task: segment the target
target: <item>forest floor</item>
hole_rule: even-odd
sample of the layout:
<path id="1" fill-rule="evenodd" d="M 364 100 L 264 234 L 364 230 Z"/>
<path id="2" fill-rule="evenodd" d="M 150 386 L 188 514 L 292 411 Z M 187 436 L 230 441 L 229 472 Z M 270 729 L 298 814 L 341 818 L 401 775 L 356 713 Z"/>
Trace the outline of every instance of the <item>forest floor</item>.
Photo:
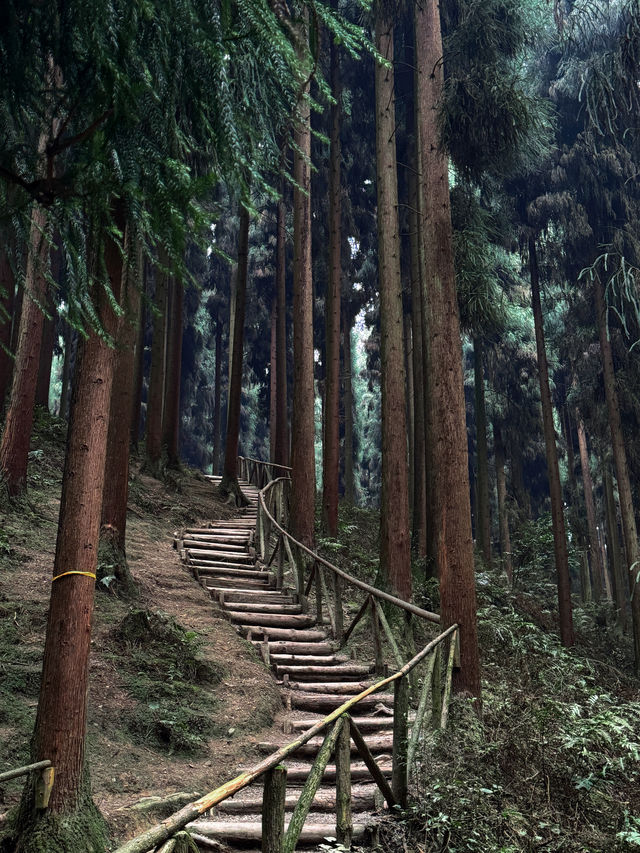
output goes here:
<path id="1" fill-rule="evenodd" d="M 508 590 L 498 565 L 490 570 L 478 565 L 479 628 L 483 670 L 483 713 L 469 697 L 454 698 L 448 730 L 425 738 L 413 779 L 414 803 L 400 820 L 383 820 L 380 841 L 385 851 L 428 853 L 510 853 L 536 851 L 564 853 L 617 853 L 640 850 L 640 683 L 633 677 L 630 639 L 617 634 L 610 605 L 575 605 L 576 648 L 566 651 L 558 644 L 551 551 L 545 522 L 532 522 L 514 534 L 517 569 L 516 589 Z M 134 459 L 128 519 L 128 561 L 139 590 L 136 599 L 121 600 L 99 582 L 96 600 L 89 691 L 88 757 L 96 803 L 108 820 L 114 840 L 128 838 L 177 807 L 148 812 L 132 808 L 147 796 L 205 793 L 260 757 L 255 745 L 272 737 L 282 706 L 274 681 L 250 645 L 244 641 L 182 565 L 173 546 L 173 531 L 188 525 L 232 515 L 203 477 L 187 469 L 165 485 L 140 473 L 139 461 Z M 65 428 L 57 419 L 40 416 L 32 441 L 28 495 L 13 504 L 0 498 L 0 771 L 26 762 L 34 722 L 56 534 Z M 319 546 L 329 559 L 370 582 L 377 580 L 377 513 L 341 506 L 340 543 L 319 539 Z M 438 610 L 437 586 L 415 565 L 415 598 L 423 607 Z M 348 644 L 358 659 L 370 657 L 370 633 L 362 622 Z M 0 788 L 0 816 L 20 799 L 20 783 L 11 781 Z"/>
<path id="2" fill-rule="evenodd" d="M 133 600 L 118 599 L 103 583 L 97 585 L 90 667 L 87 752 L 95 801 L 108 822 L 115 839 L 130 837 L 161 815 L 157 810 L 150 814 L 130 808 L 148 795 L 164 797 L 174 792 L 205 793 L 234 775 L 239 767 L 255 763 L 259 756 L 252 744 L 265 739 L 282 704 L 273 679 L 253 649 L 221 615 L 216 605 L 183 567 L 173 546 L 173 531 L 190 524 L 231 516 L 233 511 L 217 499 L 210 483 L 193 471 L 183 471 L 169 487 L 139 472 L 140 463 L 134 460 L 129 507 L 127 559 L 139 591 Z M 64 446 L 64 424 L 42 415 L 32 438 L 27 495 L 14 504 L 0 500 L 0 771 L 27 763 L 37 704 L 41 662 L 55 546 Z M 19 800 L 21 785 L 18 779 L 0 787 L 0 816 Z"/>

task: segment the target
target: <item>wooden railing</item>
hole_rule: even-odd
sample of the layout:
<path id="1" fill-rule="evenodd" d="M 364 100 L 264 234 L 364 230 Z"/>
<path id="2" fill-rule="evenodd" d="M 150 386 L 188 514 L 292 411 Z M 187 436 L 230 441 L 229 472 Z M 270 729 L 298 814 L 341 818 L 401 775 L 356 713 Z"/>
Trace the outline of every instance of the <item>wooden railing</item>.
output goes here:
<path id="1" fill-rule="evenodd" d="M 265 462 L 249 457 L 238 456 L 239 466 L 239 477 L 261 489 L 265 487 L 270 481 L 279 477 L 290 478 L 291 471 L 290 467 L 269 462 Z"/>
<path id="2" fill-rule="evenodd" d="M 35 807 L 39 809 L 44 809 L 48 808 L 51 791 L 53 786 L 55 771 L 50 760 L 45 760 L 0 773 L 0 783 L 31 774 L 35 774 Z"/>
<path id="3" fill-rule="evenodd" d="M 274 470 L 283 467 L 241 457 L 240 476 L 260 487 L 256 540 L 261 559 L 269 566 L 278 558 L 277 580 L 280 587 L 284 584 L 286 563 L 292 576 L 298 598 L 307 608 L 310 589 L 315 582 L 316 615 L 323 621 L 326 606 L 333 636 L 342 643 L 346 642 L 358 622 L 368 613 L 371 620 L 377 671 L 381 675 L 385 670 L 381 635 L 385 634 L 398 668 L 346 701 L 298 737 L 240 775 L 217 788 L 119 848 L 115 853 L 147 853 L 151 850 L 168 851 L 167 841 L 184 828 L 197 840 L 198 824 L 188 825 L 209 810 L 264 776 L 262 846 L 263 853 L 290 853 L 294 850 L 331 754 L 336 753 L 336 838 L 345 847 L 351 846 L 351 805 L 350 746 L 351 740 L 389 807 L 406 807 L 410 772 L 429 710 L 432 728 L 444 728 L 447 723 L 453 669 L 459 659 L 458 626 L 452 625 L 432 639 L 405 663 L 381 604 L 398 606 L 409 619 L 416 615 L 431 624 L 439 622 L 439 616 L 377 589 L 339 569 L 292 537 L 284 527 L 288 519 L 289 477 L 273 477 Z M 375 759 L 351 714 L 362 700 L 390 685 L 394 687 L 391 784 Z M 282 762 L 321 732 L 325 735 L 285 832 L 284 828 L 286 772 Z M 342 587 L 344 583 L 365 592 L 364 600 L 350 626 L 344 631 L 342 615 Z M 324 570 L 333 574 L 333 597 L 329 593 Z M 442 672 L 442 650 L 448 640 L 447 664 Z M 424 662 L 425 668 L 421 684 L 415 676 Z M 411 691 L 416 709 L 410 726 Z"/>

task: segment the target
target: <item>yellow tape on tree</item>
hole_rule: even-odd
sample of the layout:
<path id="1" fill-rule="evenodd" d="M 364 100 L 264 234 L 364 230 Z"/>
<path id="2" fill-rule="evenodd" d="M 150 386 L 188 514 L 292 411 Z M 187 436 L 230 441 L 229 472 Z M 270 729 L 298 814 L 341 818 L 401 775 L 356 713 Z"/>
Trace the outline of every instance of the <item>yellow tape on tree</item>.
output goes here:
<path id="1" fill-rule="evenodd" d="M 96 580 L 96 574 L 90 572 L 78 571 L 72 571 L 74 570 L 65 572 L 53 577 L 52 582 L 53 582 L 65 576 L 70 575 L 80 575 L 89 577 Z"/>

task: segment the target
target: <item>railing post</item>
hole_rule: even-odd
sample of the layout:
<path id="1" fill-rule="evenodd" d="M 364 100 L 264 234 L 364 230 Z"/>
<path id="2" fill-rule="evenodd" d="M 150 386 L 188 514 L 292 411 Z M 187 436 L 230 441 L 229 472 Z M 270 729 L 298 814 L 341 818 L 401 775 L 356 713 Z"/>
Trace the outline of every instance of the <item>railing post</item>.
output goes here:
<path id="1" fill-rule="evenodd" d="M 401 808 L 406 808 L 407 802 L 408 772 L 407 762 L 408 748 L 408 720 L 409 688 L 407 679 L 403 676 L 394 682 L 394 709 L 393 732 L 392 783 L 393 792 L 397 802 Z"/>
<path id="2" fill-rule="evenodd" d="M 435 652 L 435 659 L 432 683 L 432 714 L 431 727 L 435 729 L 439 728 L 441 719 L 442 707 L 441 684 L 441 646 L 439 645 Z"/>
<path id="3" fill-rule="evenodd" d="M 278 589 L 282 589 L 283 585 L 284 567 L 284 550 L 283 535 L 279 533 L 278 546 L 278 551 L 277 574 L 276 585 Z"/>
<path id="4" fill-rule="evenodd" d="M 279 765 L 265 773 L 263 795 L 262 822 L 262 853 L 281 853 L 284 833 L 285 813 L 286 779 L 287 771 L 285 766 Z"/>
<path id="5" fill-rule="evenodd" d="M 349 716 L 345 714 L 343 725 L 337 743 L 335 752 L 336 772 L 336 836 L 338 843 L 348 850 L 350 849 L 353 831 L 351 789 L 351 762 L 350 749 L 351 737 Z"/>
<path id="6" fill-rule="evenodd" d="M 449 705 L 451 695 L 452 683 L 452 676 L 456 652 L 458 631 L 457 630 L 451 635 L 450 640 L 445 679 L 443 703 L 440 721 L 440 728 L 445 729 L 448 721 Z"/>
<path id="7" fill-rule="evenodd" d="M 342 579 L 338 574 L 333 573 L 334 594 L 335 614 L 335 639 L 341 643 L 344 635 L 344 620 L 342 594 Z"/>
<path id="8" fill-rule="evenodd" d="M 378 676 L 384 673 L 384 663 L 377 609 L 375 599 L 371 595 L 369 596 L 371 616 L 372 632 L 375 656 L 375 672 Z"/>
<path id="9" fill-rule="evenodd" d="M 320 565 L 316 562 L 314 563 L 315 579 L 316 609 L 316 621 L 319 625 L 323 624 L 322 593 L 322 587 L 320 574 L 321 570 Z M 329 602 L 327 602 L 327 606 L 329 606 Z"/>
<path id="10" fill-rule="evenodd" d="M 258 498 L 257 514 L 256 519 L 256 544 L 259 554 L 259 555 L 262 560 L 263 554 L 261 549 L 262 547 L 262 506 L 260 498 Z"/>

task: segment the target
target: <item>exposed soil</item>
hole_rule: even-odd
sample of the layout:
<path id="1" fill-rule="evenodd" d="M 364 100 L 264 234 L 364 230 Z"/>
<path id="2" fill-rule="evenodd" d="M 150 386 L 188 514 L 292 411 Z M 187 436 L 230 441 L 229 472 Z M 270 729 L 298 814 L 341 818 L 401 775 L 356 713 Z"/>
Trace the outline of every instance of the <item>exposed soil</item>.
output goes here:
<path id="1" fill-rule="evenodd" d="M 282 706 L 274 681 L 254 650 L 223 617 L 217 605 L 185 570 L 173 545 L 173 531 L 185 526 L 233 516 L 233 509 L 218 500 L 210 483 L 193 471 L 179 475 L 171 488 L 138 472 L 135 464 L 128 518 L 128 562 L 139 590 L 136 600 L 123 601 L 105 589 L 97 589 L 90 670 L 89 711 L 87 750 L 95 802 L 110 824 L 113 837 L 119 841 L 158 820 L 158 813 L 147 815 L 129 809 L 143 797 L 178 792 L 205 793 L 232 776 L 239 767 L 254 763 L 258 756 L 251 744 L 268 739 L 274 716 Z M 0 771 L 28 762 L 28 743 L 34 723 L 56 535 L 62 451 L 50 444 L 51 434 L 39 434 L 33 439 L 31 447 L 45 452 L 32 454 L 28 497 L 16 504 L 0 501 Z M 199 698 L 210 696 L 212 735 L 193 749 L 173 752 L 170 744 L 155 743 L 131 727 L 132 714 L 139 720 L 145 718 L 145 704 L 132 694 L 129 650 L 116 641 L 115 629 L 132 608 L 164 612 L 188 632 L 196 632 L 199 655 L 223 676 Z M 0 788 L 0 813 L 5 812 L 20 799 L 20 781 L 13 781 Z M 171 662 L 167 661 L 166 681 L 173 678 Z"/>

